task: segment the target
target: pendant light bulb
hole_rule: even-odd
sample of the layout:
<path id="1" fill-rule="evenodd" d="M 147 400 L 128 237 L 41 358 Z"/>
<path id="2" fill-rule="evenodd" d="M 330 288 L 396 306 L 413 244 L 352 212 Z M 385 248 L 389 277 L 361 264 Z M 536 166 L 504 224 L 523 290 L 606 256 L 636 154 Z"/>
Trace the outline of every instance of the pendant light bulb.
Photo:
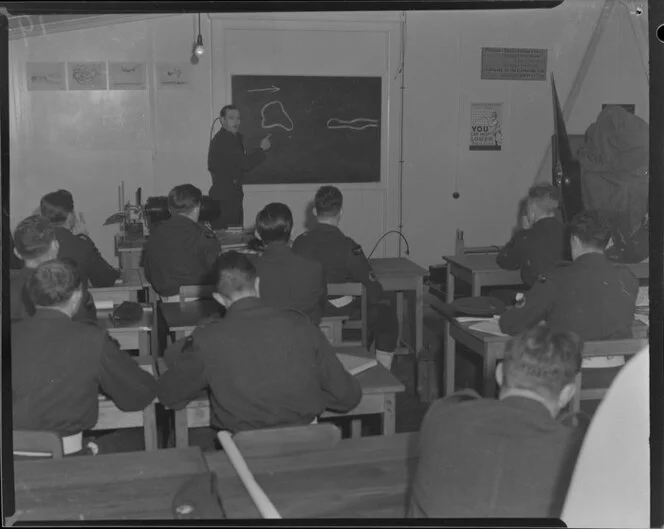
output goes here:
<path id="1" fill-rule="evenodd" d="M 194 52 L 197 57 L 201 57 L 204 53 L 203 41 L 202 36 L 200 33 L 197 38 L 196 45 L 194 51 Z"/>

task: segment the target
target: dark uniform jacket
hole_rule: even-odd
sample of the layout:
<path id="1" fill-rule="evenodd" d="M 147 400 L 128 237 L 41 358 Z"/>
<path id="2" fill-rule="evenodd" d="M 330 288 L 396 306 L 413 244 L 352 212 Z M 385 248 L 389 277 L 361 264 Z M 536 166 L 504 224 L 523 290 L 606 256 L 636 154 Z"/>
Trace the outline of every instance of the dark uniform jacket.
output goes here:
<path id="1" fill-rule="evenodd" d="M 10 299 L 11 321 L 16 322 L 35 315 L 36 309 L 29 296 L 27 290 L 27 282 L 34 269 L 25 267 L 19 270 L 10 270 Z M 97 321 L 96 309 L 93 298 L 87 288 L 87 285 L 83 284 L 83 295 L 82 302 L 78 310 L 72 319 L 76 321 Z"/>
<path id="2" fill-rule="evenodd" d="M 173 409 L 183 408 L 190 401 L 198 397 L 206 387 L 210 390 L 211 414 L 211 426 L 233 432 L 271 427 L 308 424 L 326 409 L 342 413 L 351 411 L 361 400 L 361 389 L 356 379 L 346 371 L 323 334 L 305 315 L 292 309 L 279 309 L 268 306 L 258 298 L 245 298 L 234 303 L 228 310 L 224 319 L 196 328 L 181 351 L 176 347 L 169 348 L 164 357 L 170 368 L 159 380 L 158 395 L 161 403 Z"/>
<path id="3" fill-rule="evenodd" d="M 520 270 L 522 280 L 529 288 L 536 282 L 539 275 L 546 272 L 562 260 L 569 259 L 568 250 L 569 244 L 564 225 L 555 217 L 540 219 L 529 229 L 523 229 L 516 232 L 512 238 L 497 256 L 497 262 L 500 267 L 507 270 Z"/>
<path id="4" fill-rule="evenodd" d="M 190 219 L 182 215 L 174 215 L 168 220 L 160 224 L 150 235 L 144 247 L 143 262 L 145 275 L 157 293 L 163 296 L 172 296 L 178 294 L 180 286 L 209 284 L 214 281 L 211 275 L 214 263 L 222 249 L 220 243 L 213 232 L 204 230 L 202 226 Z"/>
<path id="5" fill-rule="evenodd" d="M 294 308 L 308 315 L 317 326 L 320 322 L 323 312 L 327 303 L 327 287 L 322 266 L 319 262 L 303 258 L 293 253 L 292 249 L 286 244 L 278 242 L 274 242 L 267 245 L 260 256 L 251 256 L 252 261 L 256 267 L 260 280 L 260 298 L 269 305 L 282 308 Z"/>
<path id="6" fill-rule="evenodd" d="M 266 158 L 265 152 L 260 148 L 246 155 L 243 143 L 243 137 L 240 133 L 234 134 L 222 128 L 213 138 L 210 144 L 208 156 L 208 169 L 211 173 L 213 184 L 209 192 L 210 197 L 219 199 L 231 193 L 233 189 L 241 186 L 243 182 L 242 177 L 244 172 L 249 171 L 263 162 Z"/>
<path id="7" fill-rule="evenodd" d="M 524 397 L 508 397 L 502 400 L 482 399 L 457 402 L 451 399 L 444 399 L 434 402 L 424 418 L 419 441 L 419 457 L 409 509 L 409 517 L 480 518 L 559 517 L 582 440 L 583 430 L 570 428 L 555 420 L 541 403 Z"/>
<path id="8" fill-rule="evenodd" d="M 121 351 L 107 333 L 93 324 L 74 322 L 65 314 L 57 310 L 40 308 L 33 317 L 12 325 L 11 330 L 13 426 L 17 429 L 53 431 L 63 436 L 71 435 L 94 427 L 98 418 L 98 395 L 100 390 L 114 401 L 118 408 L 124 411 L 138 411 L 144 409 L 156 396 L 156 381 L 152 376 L 141 369 L 128 353 Z"/>
<path id="9" fill-rule="evenodd" d="M 319 223 L 315 227 L 299 236 L 293 243 L 293 251 L 297 254 L 321 263 L 325 272 L 327 283 L 337 283 L 356 282 L 364 284 L 367 290 L 368 301 L 371 305 L 379 301 L 383 293 L 382 286 L 376 278 L 361 246 L 352 239 L 348 237 L 337 227 L 326 224 Z"/>
<path id="10" fill-rule="evenodd" d="M 76 264 L 81 275 L 89 282 L 91 286 L 96 288 L 113 286 L 115 282 L 120 276 L 120 271 L 114 268 L 102 257 L 94 243 L 88 236 L 83 234 L 75 235 L 70 231 L 63 227 L 56 227 L 54 231 L 59 244 L 58 259 L 64 260 L 68 260 Z"/>
<path id="11" fill-rule="evenodd" d="M 617 339 L 631 336 L 631 328 L 633 321 L 638 288 L 638 281 L 629 268 L 611 263 L 604 255 L 597 253 L 589 253 L 581 256 L 572 263 L 560 263 L 541 278 L 515 307 L 502 314 L 499 321 L 500 329 L 506 334 L 515 335 L 537 324 L 541 321 L 546 321 L 553 331 L 573 331 L 583 340 Z"/>

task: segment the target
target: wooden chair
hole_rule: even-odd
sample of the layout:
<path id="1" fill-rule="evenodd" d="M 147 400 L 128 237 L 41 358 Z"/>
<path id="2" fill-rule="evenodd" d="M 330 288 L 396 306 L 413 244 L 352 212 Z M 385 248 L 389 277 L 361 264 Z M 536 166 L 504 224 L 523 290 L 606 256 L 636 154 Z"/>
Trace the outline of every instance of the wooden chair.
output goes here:
<path id="1" fill-rule="evenodd" d="M 368 349 L 368 301 L 366 287 L 361 283 L 328 283 L 327 287 L 328 295 L 335 296 L 361 296 L 361 318 L 359 321 L 347 320 L 342 326 L 348 329 L 361 329 L 361 341 L 357 342 L 353 341 L 343 342 L 339 345 L 357 346 L 361 345 Z"/>
<path id="2" fill-rule="evenodd" d="M 648 344 L 648 338 L 627 338 L 629 339 L 596 341 L 586 342 L 583 351 L 583 358 L 590 358 L 600 356 L 632 356 L 644 349 Z M 576 382 L 577 390 L 574 397 L 572 405 L 572 411 L 576 412 L 580 411 L 580 404 L 582 400 L 601 400 L 607 392 L 608 388 L 603 388 L 583 389 L 582 380 L 582 374 L 580 371 L 576 377 Z"/>
<path id="3" fill-rule="evenodd" d="M 188 285 L 186 286 L 181 286 L 179 292 L 180 303 L 181 302 L 195 301 L 201 299 L 213 299 L 213 294 L 216 290 L 216 285 Z"/>
<path id="4" fill-rule="evenodd" d="M 329 449 L 334 447 L 341 439 L 341 433 L 338 427 L 330 423 L 321 423 L 308 425 L 254 430 L 239 432 L 232 437 L 244 457 L 261 457 L 284 456 L 300 453 Z"/>
<path id="5" fill-rule="evenodd" d="M 13 430 L 13 451 L 14 455 L 35 457 L 35 459 L 44 458 L 63 459 L 63 451 L 62 440 L 55 432 L 48 431 Z"/>
<path id="6" fill-rule="evenodd" d="M 119 409 L 112 400 L 107 399 L 99 400 L 99 413 L 97 422 L 91 430 L 111 430 L 129 428 L 144 428 L 145 451 L 153 451 L 158 449 L 158 437 L 156 417 L 156 399 L 152 402 L 143 410 L 131 412 L 126 412 Z M 156 361 L 152 358 L 144 358 L 140 357 L 136 359 L 141 368 L 153 375 L 156 371 Z"/>

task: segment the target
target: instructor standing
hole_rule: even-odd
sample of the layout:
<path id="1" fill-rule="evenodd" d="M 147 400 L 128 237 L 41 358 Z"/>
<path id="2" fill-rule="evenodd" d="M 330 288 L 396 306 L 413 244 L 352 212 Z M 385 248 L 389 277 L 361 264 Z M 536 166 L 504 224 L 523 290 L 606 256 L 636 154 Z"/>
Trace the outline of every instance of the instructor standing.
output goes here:
<path id="1" fill-rule="evenodd" d="M 211 224 L 214 229 L 225 229 L 231 226 L 243 226 L 243 192 L 242 185 L 243 173 L 256 167 L 266 159 L 265 151 L 269 150 L 271 146 L 269 135 L 261 140 L 260 148 L 247 154 L 244 147 L 242 135 L 238 132 L 240 125 L 240 111 L 235 105 L 226 105 L 221 109 L 220 116 L 221 129 L 211 140 L 208 156 L 208 166 L 212 179 L 212 185 L 208 195 L 219 202 L 221 207 L 221 216 Z"/>

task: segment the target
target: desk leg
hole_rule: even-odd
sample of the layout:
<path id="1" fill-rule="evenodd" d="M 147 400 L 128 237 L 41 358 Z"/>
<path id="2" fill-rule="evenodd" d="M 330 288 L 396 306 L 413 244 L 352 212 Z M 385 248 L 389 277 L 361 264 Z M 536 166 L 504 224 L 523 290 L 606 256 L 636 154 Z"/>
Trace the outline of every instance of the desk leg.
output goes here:
<path id="1" fill-rule="evenodd" d="M 151 403 L 143 412 L 144 420 L 144 431 L 145 451 L 156 451 L 158 448 L 157 429 L 156 418 L 156 407 L 155 403 Z"/>
<path id="2" fill-rule="evenodd" d="M 360 418 L 351 418 L 351 437 L 352 439 L 356 439 L 361 438 L 362 434 L 362 419 Z"/>
<path id="3" fill-rule="evenodd" d="M 141 330 L 138 337 L 139 339 L 139 357 L 146 358 L 150 358 L 152 355 L 151 337 L 150 332 L 145 330 Z"/>
<path id="4" fill-rule="evenodd" d="M 572 400 L 572 407 L 571 411 L 574 413 L 578 413 L 580 411 L 581 393 L 582 385 L 582 381 L 581 370 L 575 377 L 577 379 L 575 380 L 576 386 L 576 390 L 574 396 Z"/>
<path id="5" fill-rule="evenodd" d="M 405 313 L 404 304 L 404 294 L 401 290 L 396 293 L 396 307 L 398 323 L 398 335 L 397 344 L 401 344 L 403 340 L 404 320 L 404 311 Z"/>
<path id="6" fill-rule="evenodd" d="M 472 282 L 472 295 L 473 297 L 477 297 L 481 296 L 482 285 L 481 284 L 478 280 L 475 273 L 474 275 L 473 273 Z"/>
<path id="7" fill-rule="evenodd" d="M 455 377 L 455 342 L 452 338 L 450 332 L 450 324 L 446 319 L 444 323 L 445 347 L 445 385 L 444 392 L 445 396 L 451 395 L 454 391 Z M 447 272 L 446 301 L 448 304 L 452 304 L 454 300 L 455 278 L 452 274 L 450 265 L 448 264 Z"/>
<path id="8" fill-rule="evenodd" d="M 417 284 L 416 290 L 415 311 L 415 355 L 417 359 L 423 347 L 423 328 L 424 306 L 424 286 L 423 281 L 421 278 Z"/>
<path id="9" fill-rule="evenodd" d="M 385 405 L 383 417 L 383 435 L 391 435 L 395 434 L 396 412 L 396 394 L 393 393 L 385 395 Z"/>
<path id="10" fill-rule="evenodd" d="M 188 440 L 188 434 L 187 411 L 185 407 L 184 409 L 175 411 L 174 416 L 175 440 L 176 448 L 188 448 L 189 445 Z"/>
<path id="11" fill-rule="evenodd" d="M 495 354 L 493 352 L 489 353 L 485 348 L 484 354 L 483 371 L 483 388 L 484 392 L 483 397 L 485 398 L 496 399 L 496 389 L 497 391 L 495 376 L 496 361 L 497 361 Z"/>

